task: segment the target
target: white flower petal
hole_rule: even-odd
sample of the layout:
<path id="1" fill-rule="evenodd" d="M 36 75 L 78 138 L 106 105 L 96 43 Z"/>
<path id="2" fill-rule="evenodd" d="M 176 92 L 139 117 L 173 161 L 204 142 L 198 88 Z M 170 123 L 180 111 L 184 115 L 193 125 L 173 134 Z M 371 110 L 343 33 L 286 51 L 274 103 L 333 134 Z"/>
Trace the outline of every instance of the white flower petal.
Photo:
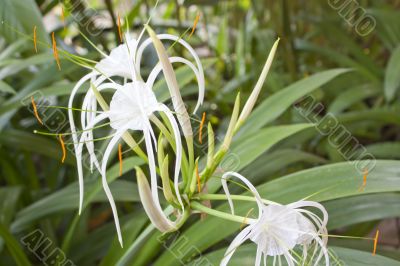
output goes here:
<path id="1" fill-rule="evenodd" d="M 256 202 L 258 206 L 259 210 L 259 217 L 261 217 L 262 211 L 264 205 L 260 196 L 258 192 L 248 179 L 241 175 L 235 172 L 226 172 L 222 177 L 221 181 L 225 193 L 226 193 L 231 210 L 232 214 L 234 214 L 234 211 L 233 204 L 227 184 L 227 179 L 229 176 L 233 176 L 241 180 L 251 191 L 255 197 L 256 198 Z"/>
<path id="2" fill-rule="evenodd" d="M 78 143 L 78 138 L 75 125 L 72 107 L 75 96 L 80 87 L 87 81 L 96 75 L 93 73 L 89 73 L 80 79 L 73 89 L 70 96 L 68 104 L 68 112 L 69 120 L 74 146 L 75 153 L 78 166 L 78 176 L 80 192 L 79 211 L 79 215 L 81 214 L 83 202 L 83 170 L 81 165 L 79 166 L 80 163 L 82 159 L 82 154 L 77 152 Z"/>
<path id="3" fill-rule="evenodd" d="M 192 55 L 196 62 L 199 75 L 196 75 L 198 80 L 199 90 L 199 95 L 197 104 L 194 112 L 196 112 L 200 105 L 202 105 L 204 98 L 205 87 L 204 74 L 203 68 L 200 60 L 197 54 L 193 48 L 185 41 L 183 39 L 173 35 L 167 34 L 158 34 L 157 37 L 161 40 L 170 40 L 175 41 L 179 43 L 185 47 L 190 53 Z M 137 51 L 136 58 L 135 63 L 136 61 L 136 69 L 139 70 L 142 57 L 144 49 L 153 41 L 149 38 L 148 38 L 139 46 Z"/>
<path id="4" fill-rule="evenodd" d="M 249 238 L 249 233 L 250 233 L 252 229 L 252 225 L 249 225 L 240 232 L 233 240 L 225 253 L 224 257 L 221 262 L 220 265 L 221 266 L 226 266 L 233 255 L 237 248 Z"/>
<path id="5" fill-rule="evenodd" d="M 181 168 L 182 152 L 181 136 L 180 134 L 179 127 L 177 123 L 170 110 L 164 105 L 160 106 L 160 111 L 164 112 L 168 118 L 170 122 L 174 132 L 173 131 L 174 135 L 176 147 L 176 159 L 174 177 L 174 182 L 175 192 L 177 196 L 178 200 L 182 207 L 182 212 L 184 209 L 184 205 L 180 194 L 179 187 L 179 176 Z"/>
<path id="6" fill-rule="evenodd" d="M 262 252 L 262 250 L 260 246 L 257 246 L 256 260 L 255 263 L 256 266 L 260 266 L 261 264 Z"/>
<path id="7" fill-rule="evenodd" d="M 117 130 L 117 131 L 114 136 L 109 143 L 104 153 L 101 171 L 102 169 L 102 180 L 103 188 L 109 201 L 112 211 L 114 219 L 118 237 L 118 239 L 121 245 L 122 248 L 123 245 L 122 236 L 120 226 L 118 215 L 115 203 L 107 181 L 106 174 L 106 169 L 108 160 L 110 156 L 112 150 L 121 138 L 124 133 L 129 129 L 130 125 L 128 124 L 123 127 Z"/>

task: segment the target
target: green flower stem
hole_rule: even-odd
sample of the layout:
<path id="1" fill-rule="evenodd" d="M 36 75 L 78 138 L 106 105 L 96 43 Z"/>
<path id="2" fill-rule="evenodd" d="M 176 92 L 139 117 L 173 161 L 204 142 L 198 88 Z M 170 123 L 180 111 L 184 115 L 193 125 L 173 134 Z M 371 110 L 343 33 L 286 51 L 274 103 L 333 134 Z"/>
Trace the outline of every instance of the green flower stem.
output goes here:
<path id="1" fill-rule="evenodd" d="M 224 194 L 199 194 L 194 197 L 195 199 L 204 200 L 226 200 L 229 198 Z M 233 200 L 241 201 L 256 202 L 256 198 L 252 196 L 234 195 L 230 195 L 230 198 Z M 277 203 L 269 200 L 263 199 L 262 198 L 262 202 L 265 204 L 279 204 Z"/>
<path id="2" fill-rule="evenodd" d="M 212 162 L 211 166 L 207 166 L 202 172 L 201 175 L 200 173 L 202 183 L 206 183 L 211 177 L 215 171 L 219 164 L 222 160 L 228 151 L 223 148 L 221 148 L 215 155 Z"/>
<path id="3" fill-rule="evenodd" d="M 194 201 L 195 202 L 191 202 L 191 206 L 193 210 L 194 209 L 210 215 L 214 216 L 227 220 L 236 222 L 241 223 L 241 224 L 246 222 L 246 217 L 239 216 L 215 210 L 207 207 L 198 202 Z"/>

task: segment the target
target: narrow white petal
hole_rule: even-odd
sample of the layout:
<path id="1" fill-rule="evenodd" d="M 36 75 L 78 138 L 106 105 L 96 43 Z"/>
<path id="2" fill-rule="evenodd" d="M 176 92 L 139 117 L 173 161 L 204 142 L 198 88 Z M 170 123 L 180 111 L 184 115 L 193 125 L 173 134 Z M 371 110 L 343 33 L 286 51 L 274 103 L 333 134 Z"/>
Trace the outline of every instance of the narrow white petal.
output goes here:
<path id="1" fill-rule="evenodd" d="M 240 232 L 234 239 L 229 246 L 220 264 L 220 266 L 226 266 L 233 255 L 237 248 L 249 238 L 249 234 L 252 228 L 252 225 L 249 225 Z"/>
<path id="2" fill-rule="evenodd" d="M 83 204 L 83 194 L 84 184 L 83 177 L 82 156 L 82 149 L 84 144 L 87 140 L 87 134 L 84 133 L 79 140 L 79 144 L 74 142 L 77 146 L 75 154 L 77 159 L 78 179 L 80 195 L 79 193 L 79 214 L 81 213 Z M 106 116 L 104 115 L 100 115 L 88 126 L 92 127 L 96 125 L 97 123 L 106 118 Z"/>
<path id="3" fill-rule="evenodd" d="M 294 266 L 294 261 L 295 261 L 293 257 L 291 256 L 289 252 L 286 252 L 283 254 L 288 264 L 288 266 Z"/>
<path id="4" fill-rule="evenodd" d="M 184 58 L 180 57 L 169 57 L 169 60 L 171 64 L 176 63 L 182 63 L 186 65 L 191 68 L 195 75 L 198 82 L 199 91 L 199 95 L 197 104 L 194 110 L 194 114 L 203 102 L 204 96 L 204 90 L 205 86 L 204 77 L 200 74 L 198 70 L 194 65 L 193 63 Z M 150 74 L 146 82 L 150 87 L 152 87 L 157 77 L 160 73 L 162 71 L 162 67 L 159 62 L 153 69 Z"/>
<path id="5" fill-rule="evenodd" d="M 78 177 L 80 198 L 79 205 L 79 215 L 81 214 L 83 202 L 83 191 L 84 187 L 83 182 L 83 170 L 81 165 L 82 155 L 81 153 L 78 153 L 77 148 L 78 137 L 77 134 L 74 119 L 72 108 L 73 102 L 76 94 L 80 87 L 88 80 L 92 77 L 95 76 L 95 73 L 89 73 L 79 80 L 78 82 L 73 89 L 70 96 L 68 104 L 68 112 L 69 120 L 72 136 L 72 137 L 74 144 L 74 148 L 76 156 L 76 160 L 78 165 Z"/>
<path id="6" fill-rule="evenodd" d="M 176 41 L 182 45 L 188 50 L 195 60 L 197 65 L 198 73 L 197 78 L 199 86 L 199 95 L 197 104 L 194 112 L 196 112 L 200 105 L 202 105 L 204 98 L 205 87 L 204 74 L 203 68 L 200 60 L 196 52 L 195 51 L 187 42 L 180 38 L 176 36 L 168 34 L 158 34 L 157 37 L 161 40 L 169 40 Z M 140 45 L 137 51 L 136 60 L 135 59 L 137 69 L 140 69 L 140 64 L 144 49 L 151 43 L 151 39 L 149 38 L 148 38 Z"/>
<path id="7" fill-rule="evenodd" d="M 123 245 L 122 238 L 122 237 L 119 220 L 115 202 L 107 182 L 106 173 L 106 169 L 108 160 L 110 156 L 112 150 L 121 138 L 123 134 L 127 131 L 130 125 L 129 124 L 124 127 L 118 130 L 114 136 L 109 143 L 105 151 L 102 162 L 102 180 L 103 188 L 108 199 L 112 210 L 116 228 L 119 242 L 120 242 L 122 248 Z"/>
<path id="8" fill-rule="evenodd" d="M 262 253 L 262 249 L 260 245 L 257 246 L 257 250 L 256 257 L 255 266 L 260 266 L 261 264 Z"/>
<path id="9" fill-rule="evenodd" d="M 264 205 L 260 196 L 257 190 L 256 189 L 248 179 L 241 175 L 235 172 L 226 172 L 222 177 L 221 181 L 225 192 L 227 196 L 229 204 L 231 208 L 232 214 L 234 214 L 233 204 L 232 200 L 230 196 L 229 190 L 227 186 L 227 179 L 229 176 L 233 176 L 241 180 L 251 191 L 255 197 L 256 198 L 256 202 L 258 206 L 259 210 L 259 218 L 261 217 L 262 211 Z"/>
<path id="10" fill-rule="evenodd" d="M 182 153 L 181 135 L 180 134 L 179 127 L 175 119 L 167 107 L 163 105 L 161 109 L 166 115 L 168 118 L 172 126 L 174 132 L 174 136 L 176 145 L 176 160 L 175 165 L 174 180 L 174 184 L 175 190 L 178 200 L 182 207 L 182 210 L 184 210 L 184 206 L 179 190 L 179 176 L 181 167 Z"/>

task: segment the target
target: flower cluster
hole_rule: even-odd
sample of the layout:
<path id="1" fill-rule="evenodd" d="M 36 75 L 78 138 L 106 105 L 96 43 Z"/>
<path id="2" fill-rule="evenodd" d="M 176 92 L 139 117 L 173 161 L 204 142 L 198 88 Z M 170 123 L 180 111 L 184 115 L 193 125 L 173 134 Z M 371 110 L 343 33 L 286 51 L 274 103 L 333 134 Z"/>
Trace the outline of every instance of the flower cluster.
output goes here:
<path id="1" fill-rule="evenodd" d="M 127 44 L 122 44 L 111 51 L 110 55 L 102 54 L 105 58 L 98 63 L 90 73 L 81 78 L 73 89 L 68 102 L 69 119 L 77 162 L 80 192 L 79 213 L 81 213 L 83 202 L 83 184 L 82 153 L 84 144 L 90 156 L 91 169 L 95 166 L 102 175 L 103 186 L 113 212 L 119 239 L 122 245 L 122 239 L 117 212 L 114 200 L 108 185 L 106 177 L 106 169 L 108 160 L 113 149 L 122 138 L 133 150 L 140 150 L 139 146 L 128 132 L 130 130 L 143 132 L 147 152 L 146 159 L 149 165 L 151 180 L 151 192 L 154 205 L 159 213 L 163 213 L 158 198 L 158 189 L 154 151 L 154 146 L 157 142 L 151 123 L 151 119 L 158 119 L 154 116 L 154 112 L 161 112 L 165 115 L 173 130 L 176 158 L 174 181 L 176 196 L 182 208 L 184 207 L 178 187 L 182 156 L 181 133 L 177 122 L 171 110 L 165 105 L 157 100 L 152 88 L 157 77 L 163 69 L 164 74 L 170 75 L 160 63 L 153 68 L 145 83 L 140 75 L 140 68 L 143 52 L 151 43 L 152 39 L 147 39 L 139 44 L 138 40 L 132 39 L 128 36 Z M 194 58 L 196 65 L 188 60 L 181 57 L 171 57 L 167 58 L 169 64 L 176 63 L 183 63 L 192 69 L 198 81 L 199 95 L 196 110 L 202 104 L 204 96 L 204 75 L 201 63 L 197 55 L 189 44 L 183 40 L 173 35 L 167 34 L 156 35 L 149 29 L 151 38 L 159 40 L 168 40 L 176 42 L 184 46 Z M 101 164 L 96 156 L 94 151 L 93 136 L 95 127 L 107 118 L 111 128 L 115 131 L 105 151 Z M 77 92 L 87 81 L 90 81 L 90 87 L 83 99 L 81 118 L 82 133 L 79 139 L 75 124 L 72 106 Z M 178 119 L 183 130 L 189 125 L 181 111 L 183 105 L 179 103 L 179 88 L 171 87 L 171 93 Z M 106 90 L 115 91 L 109 104 L 105 102 L 100 93 Z M 161 225 L 157 227 L 170 230 L 174 228 L 174 224 L 169 221 L 165 215 L 160 215 L 168 226 Z M 123 84 L 119 84 L 113 78 L 124 78 Z M 98 103 L 103 110 L 98 112 Z"/>
<path id="2" fill-rule="evenodd" d="M 274 44 L 257 83 L 249 98 L 240 113 L 240 96 L 237 97 L 228 129 L 224 140 L 215 153 L 212 125 L 208 124 L 209 151 L 204 169 L 199 171 L 199 158 L 195 158 L 193 146 L 193 133 L 189 115 L 183 102 L 178 84 L 172 64 L 179 63 L 186 65 L 193 73 L 197 80 L 198 96 L 195 112 L 203 102 L 205 86 L 203 67 L 193 48 L 181 38 L 167 34 L 156 34 L 147 24 L 145 27 L 150 37 L 142 41 L 143 30 L 138 39 L 134 39 L 127 35 L 125 43 L 113 49 L 109 55 L 102 53 L 104 58 L 94 66 L 90 73 L 81 78 L 72 91 L 68 105 L 70 123 L 76 156 L 80 192 L 79 205 L 79 214 L 82 210 L 84 190 L 82 159 L 84 146 L 89 154 L 91 170 L 96 169 L 101 173 L 103 187 L 110 203 L 114 218 L 119 241 L 122 246 L 122 238 L 116 206 L 106 178 L 107 164 L 116 146 L 122 140 L 140 157 L 149 165 L 150 185 L 143 170 L 136 167 L 137 183 L 142 204 L 153 225 L 163 233 L 175 231 L 185 222 L 188 216 L 196 211 L 207 211 L 207 208 L 196 201 L 227 151 L 234 135 L 249 116 L 254 106 L 271 65 L 278 43 Z M 327 253 L 327 232 L 326 228 L 328 216 L 322 205 L 309 201 L 300 201 L 286 205 L 270 202 L 263 199 L 249 180 L 237 173 L 227 172 L 222 176 L 222 185 L 232 212 L 231 217 L 237 221 L 243 219 L 247 225 L 235 238 L 226 252 L 220 265 L 227 265 L 237 247 L 249 239 L 257 245 L 256 265 L 260 264 L 263 257 L 265 262 L 269 256 L 280 259 L 282 255 L 290 266 L 301 261 L 293 256 L 295 247 L 300 246 L 304 247 L 301 260 L 305 261 L 310 248 L 314 247 L 312 257 L 316 256 L 316 264 L 324 257 L 329 266 L 329 257 Z M 232 198 L 227 187 L 227 179 L 232 176 L 239 178 L 253 194 L 252 200 L 258 205 L 258 219 L 235 216 Z M 94 151 L 94 130 L 107 124 L 113 132 L 100 162 Z M 155 47 L 159 61 L 144 81 L 141 75 L 141 63 L 144 51 L 151 44 Z M 158 100 L 153 89 L 156 80 L 161 71 L 168 87 L 173 107 L 173 111 Z M 194 63 L 182 57 L 168 56 L 161 40 L 168 40 L 183 46 L 193 59 Z M 86 84 L 90 83 L 83 99 L 80 120 L 80 131 L 76 128 L 73 107 L 78 90 Z M 160 176 L 165 199 L 174 210 L 172 215 L 168 215 L 161 205 L 158 193 L 158 176 Z M 172 149 L 175 162 L 173 180 L 169 178 L 170 153 L 166 154 L 162 143 L 164 138 Z M 140 144 L 131 136 L 130 131 L 138 131 L 143 134 L 145 153 L 141 148 Z M 108 103 L 102 95 L 106 91 L 112 91 L 113 95 Z M 317 208 L 323 215 L 322 219 L 311 211 L 307 207 Z M 159 138 L 155 134 L 154 125 L 160 132 Z"/>

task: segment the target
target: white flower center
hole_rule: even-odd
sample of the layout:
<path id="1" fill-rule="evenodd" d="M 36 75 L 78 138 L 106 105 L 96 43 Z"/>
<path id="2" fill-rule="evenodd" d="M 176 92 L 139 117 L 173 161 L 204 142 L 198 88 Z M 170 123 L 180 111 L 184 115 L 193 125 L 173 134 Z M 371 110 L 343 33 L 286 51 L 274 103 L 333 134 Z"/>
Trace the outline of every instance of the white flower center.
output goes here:
<path id="1" fill-rule="evenodd" d="M 134 82 L 126 84 L 115 92 L 110 103 L 109 116 L 112 128 L 118 129 L 124 126 L 128 123 L 131 123 L 130 129 L 135 130 L 143 130 L 147 125 L 149 116 L 160 107 L 152 90 L 142 81 L 134 81 Z"/>
<path id="2" fill-rule="evenodd" d="M 304 216 L 295 210 L 284 205 L 269 205 L 263 207 L 263 213 L 261 219 L 256 223 L 254 228 L 250 234 L 251 235 L 250 239 L 262 248 L 264 253 L 270 256 L 282 255 L 292 249 L 298 244 L 303 243 L 306 239 L 310 239 L 309 233 L 315 231 L 315 228 L 311 222 Z"/>
<path id="3" fill-rule="evenodd" d="M 122 44 L 115 48 L 111 51 L 110 55 L 101 60 L 96 66 L 99 71 L 109 77 L 116 75 L 121 76 L 127 78 L 132 78 L 131 70 L 129 61 L 131 61 L 133 66 L 135 51 L 136 53 L 137 41 L 134 39 L 128 41 L 129 50 L 126 43 Z"/>

